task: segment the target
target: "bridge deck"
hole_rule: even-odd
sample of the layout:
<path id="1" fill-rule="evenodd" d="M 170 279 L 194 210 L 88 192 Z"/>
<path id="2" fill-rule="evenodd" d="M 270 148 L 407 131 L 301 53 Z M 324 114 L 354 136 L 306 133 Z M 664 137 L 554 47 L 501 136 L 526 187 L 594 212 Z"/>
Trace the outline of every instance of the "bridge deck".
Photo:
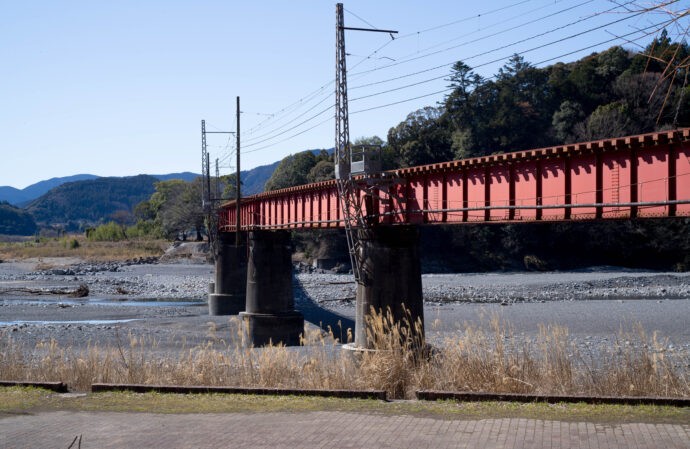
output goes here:
<path id="1" fill-rule="evenodd" d="M 383 224 L 456 224 L 486 222 L 512 222 L 623 219 L 658 217 L 690 216 L 690 128 L 679 130 L 646 134 L 502 154 L 388 171 L 387 176 L 398 180 L 375 190 L 365 209 L 371 222 Z M 240 208 L 242 229 L 334 228 L 344 226 L 335 181 L 327 181 L 253 195 L 242 199 Z M 233 201 L 221 205 L 219 225 L 221 231 L 234 231 L 236 207 Z"/>

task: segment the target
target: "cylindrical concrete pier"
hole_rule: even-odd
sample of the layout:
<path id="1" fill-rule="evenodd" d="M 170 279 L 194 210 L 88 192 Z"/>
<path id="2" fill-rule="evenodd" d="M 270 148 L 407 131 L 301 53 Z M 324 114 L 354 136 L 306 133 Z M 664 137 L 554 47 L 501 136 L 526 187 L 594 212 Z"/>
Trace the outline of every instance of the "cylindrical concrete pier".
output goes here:
<path id="1" fill-rule="evenodd" d="M 289 231 L 250 231 L 249 236 L 249 256 L 246 283 L 246 309 L 241 314 L 247 325 L 249 343 L 259 347 L 270 342 L 276 344 L 280 342 L 286 345 L 299 345 L 299 335 L 304 332 L 304 319 L 302 314 L 294 310 L 291 255 L 292 251 Z"/>
<path id="2" fill-rule="evenodd" d="M 234 246 L 234 234 L 226 233 L 219 233 L 217 253 L 215 263 L 215 273 L 214 292 L 208 294 L 209 315 L 235 315 L 244 310 L 246 301 L 247 254 L 246 246 Z"/>
<path id="3" fill-rule="evenodd" d="M 406 317 L 412 325 L 419 319 L 423 323 L 423 301 L 419 247 L 419 232 L 414 226 L 389 226 L 358 230 L 358 237 L 361 244 L 358 255 L 362 265 L 361 270 L 362 275 L 356 291 L 356 308 L 355 347 L 372 348 L 367 336 L 366 316 L 371 313 L 371 308 L 378 312 L 386 313 L 389 307 L 395 321 L 403 322 Z M 423 337 L 423 326 L 421 330 Z"/>

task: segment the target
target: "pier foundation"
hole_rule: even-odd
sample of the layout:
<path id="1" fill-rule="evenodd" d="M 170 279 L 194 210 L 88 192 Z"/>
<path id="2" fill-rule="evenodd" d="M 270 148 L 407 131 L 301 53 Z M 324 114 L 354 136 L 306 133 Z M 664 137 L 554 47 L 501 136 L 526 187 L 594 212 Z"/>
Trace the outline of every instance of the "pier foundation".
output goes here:
<path id="1" fill-rule="evenodd" d="M 246 284 L 246 308 L 240 315 L 246 321 L 249 343 L 259 347 L 271 343 L 276 344 L 280 342 L 286 345 L 299 345 L 299 337 L 304 331 L 304 316 L 294 309 L 294 302 L 292 278 L 292 265 L 291 258 L 292 248 L 289 231 L 251 231 L 248 238 L 249 246 L 249 253 Z"/>
<path id="2" fill-rule="evenodd" d="M 234 246 L 235 237 L 232 233 L 218 233 L 218 246 L 215 264 L 215 270 L 214 291 L 208 295 L 209 315 L 235 315 L 244 310 L 246 301 L 247 254 L 246 246 Z"/>
<path id="3" fill-rule="evenodd" d="M 423 301 L 418 230 L 412 226 L 389 226 L 358 230 L 358 237 L 361 245 L 359 257 L 362 275 L 356 291 L 356 310 L 355 347 L 371 348 L 373 343 L 367 335 L 367 317 L 373 310 L 387 314 L 389 308 L 394 321 L 404 323 L 407 319 L 414 332 L 414 325 L 419 319 L 422 325 L 418 330 L 423 334 Z"/>

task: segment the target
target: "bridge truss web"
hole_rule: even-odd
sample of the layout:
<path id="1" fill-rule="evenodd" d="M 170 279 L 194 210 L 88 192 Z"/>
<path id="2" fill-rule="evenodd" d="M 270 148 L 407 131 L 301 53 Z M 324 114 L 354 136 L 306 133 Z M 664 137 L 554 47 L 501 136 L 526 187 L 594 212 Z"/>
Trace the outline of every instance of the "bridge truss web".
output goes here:
<path id="1" fill-rule="evenodd" d="M 492 222 L 526 222 L 656 218 L 690 216 L 690 129 L 675 130 L 516 152 L 407 168 L 381 173 L 380 178 L 394 180 L 368 185 L 368 179 L 357 174 L 349 178 L 362 216 L 361 226 L 409 224 L 429 225 Z M 336 181 L 327 181 L 245 197 L 242 204 L 242 229 L 344 228 L 349 221 L 344 215 Z M 234 202 L 221 205 L 220 231 L 233 231 L 235 218 Z"/>

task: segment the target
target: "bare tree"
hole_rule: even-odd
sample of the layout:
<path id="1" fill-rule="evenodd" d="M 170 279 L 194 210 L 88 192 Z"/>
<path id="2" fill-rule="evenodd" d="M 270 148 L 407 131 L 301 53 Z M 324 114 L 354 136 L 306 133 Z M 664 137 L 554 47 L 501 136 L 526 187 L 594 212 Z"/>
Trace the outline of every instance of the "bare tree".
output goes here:
<path id="1" fill-rule="evenodd" d="M 677 126 L 678 115 L 684 96 L 688 81 L 688 73 L 690 66 L 690 55 L 686 50 L 684 43 L 690 31 L 690 9 L 686 8 L 681 0 L 655 0 L 647 2 L 636 1 L 626 2 L 619 0 L 610 0 L 621 8 L 618 12 L 629 14 L 639 15 L 643 17 L 661 17 L 661 21 L 654 26 L 651 31 L 646 31 L 646 35 L 654 35 L 655 39 L 649 48 L 643 48 L 643 55 L 647 57 L 647 66 L 652 62 L 656 62 L 662 65 L 663 70 L 648 98 L 648 103 L 652 103 L 655 96 L 663 97 L 656 119 L 656 124 L 660 121 L 668 104 L 675 86 L 681 85 L 680 92 L 676 102 L 673 125 Z M 665 45 L 663 49 L 656 48 L 656 43 L 664 43 L 667 39 L 676 41 L 676 45 Z"/>

